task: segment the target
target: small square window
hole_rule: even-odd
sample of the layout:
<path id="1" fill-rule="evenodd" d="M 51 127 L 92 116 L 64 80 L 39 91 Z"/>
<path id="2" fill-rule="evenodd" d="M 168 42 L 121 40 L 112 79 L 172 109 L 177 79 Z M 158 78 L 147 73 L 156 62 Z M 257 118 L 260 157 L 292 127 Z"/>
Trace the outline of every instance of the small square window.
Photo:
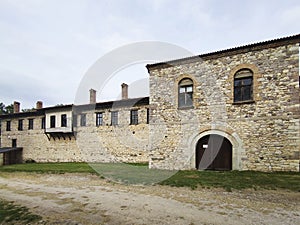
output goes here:
<path id="1" fill-rule="evenodd" d="M 86 114 L 81 114 L 80 119 L 80 125 L 82 126 L 86 126 Z"/>
<path id="2" fill-rule="evenodd" d="M 23 130 L 23 120 L 21 119 L 22 120 L 18 120 L 18 130 L 21 131 Z"/>
<path id="3" fill-rule="evenodd" d="M 186 88 L 186 92 L 192 92 L 193 90 L 192 86 L 187 86 Z"/>
<path id="4" fill-rule="evenodd" d="M 51 116 L 50 117 L 50 128 L 55 128 L 56 126 L 56 117 L 57 116 L 53 115 Z"/>
<path id="5" fill-rule="evenodd" d="M 61 127 L 67 127 L 67 115 L 66 114 L 62 114 L 61 117 Z"/>
<path id="6" fill-rule="evenodd" d="M 112 111 L 111 114 L 111 125 L 118 125 L 118 111 Z"/>
<path id="7" fill-rule="evenodd" d="M 179 93 L 183 93 L 187 90 L 183 87 L 180 87 L 179 92 Z"/>
<path id="8" fill-rule="evenodd" d="M 33 119 L 29 119 L 28 122 L 28 130 L 32 130 L 33 128 L 34 120 Z"/>
<path id="9" fill-rule="evenodd" d="M 96 114 L 96 126 L 102 126 L 103 124 L 103 113 L 101 112 L 97 113 Z"/>
<path id="10" fill-rule="evenodd" d="M 13 148 L 17 147 L 17 139 L 12 139 L 12 146 Z"/>
<path id="11" fill-rule="evenodd" d="M 7 121 L 6 124 L 6 131 L 11 131 L 11 121 Z"/>
<path id="12" fill-rule="evenodd" d="M 151 109 L 147 108 L 147 124 L 149 124 L 150 118 L 150 110 Z"/>
<path id="13" fill-rule="evenodd" d="M 130 124 L 133 125 L 137 125 L 138 123 L 138 110 L 131 110 Z"/>
<path id="14" fill-rule="evenodd" d="M 41 129 L 45 129 L 45 118 L 44 116 L 41 120 Z"/>

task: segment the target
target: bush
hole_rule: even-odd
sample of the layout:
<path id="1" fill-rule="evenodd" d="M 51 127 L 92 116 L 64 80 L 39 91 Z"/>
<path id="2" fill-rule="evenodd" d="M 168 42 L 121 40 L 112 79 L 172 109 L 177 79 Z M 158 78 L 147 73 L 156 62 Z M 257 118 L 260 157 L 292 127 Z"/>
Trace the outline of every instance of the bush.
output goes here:
<path id="1" fill-rule="evenodd" d="M 32 159 L 27 159 L 26 158 L 25 163 L 36 163 L 36 161 Z"/>

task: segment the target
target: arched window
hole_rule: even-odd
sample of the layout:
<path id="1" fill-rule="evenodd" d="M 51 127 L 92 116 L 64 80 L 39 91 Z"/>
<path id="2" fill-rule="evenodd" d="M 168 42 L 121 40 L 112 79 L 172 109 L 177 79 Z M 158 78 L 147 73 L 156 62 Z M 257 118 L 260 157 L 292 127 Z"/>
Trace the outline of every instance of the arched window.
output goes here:
<path id="1" fill-rule="evenodd" d="M 188 78 L 185 78 L 181 80 L 178 85 L 178 107 L 180 108 L 189 107 L 193 106 L 193 82 L 192 80 Z"/>
<path id="2" fill-rule="evenodd" d="M 234 78 L 234 102 L 238 102 L 249 101 L 253 100 L 253 72 L 249 69 L 242 69 L 235 73 Z"/>

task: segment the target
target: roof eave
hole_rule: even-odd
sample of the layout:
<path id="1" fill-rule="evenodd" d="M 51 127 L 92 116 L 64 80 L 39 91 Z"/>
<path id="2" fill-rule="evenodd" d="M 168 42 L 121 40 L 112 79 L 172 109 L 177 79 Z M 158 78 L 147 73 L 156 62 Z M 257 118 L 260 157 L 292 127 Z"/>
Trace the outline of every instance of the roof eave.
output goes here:
<path id="1" fill-rule="evenodd" d="M 221 57 L 244 53 L 251 51 L 256 51 L 268 48 L 273 48 L 290 44 L 295 44 L 300 43 L 300 34 L 295 35 L 271 40 L 241 46 L 222 50 L 214 52 L 202 54 L 194 56 L 182 58 L 179 59 L 162 62 L 160 62 L 152 64 L 147 64 L 146 67 L 148 71 L 156 69 L 166 68 L 178 65 L 179 64 L 185 64 L 199 61 L 199 59 L 203 59 L 203 60 L 220 58 Z"/>

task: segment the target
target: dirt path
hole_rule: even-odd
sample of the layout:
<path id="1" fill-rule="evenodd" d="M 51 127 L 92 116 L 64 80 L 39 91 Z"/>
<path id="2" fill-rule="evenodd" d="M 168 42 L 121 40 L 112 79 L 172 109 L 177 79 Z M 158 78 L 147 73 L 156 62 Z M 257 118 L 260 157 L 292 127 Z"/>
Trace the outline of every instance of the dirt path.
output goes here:
<path id="1" fill-rule="evenodd" d="M 94 175 L 72 174 L 63 174 L 59 175 L 51 174 L 7 173 L 1 173 L 0 178 L 0 198 L 13 201 L 30 208 L 32 212 L 40 215 L 44 218 L 38 224 L 166 224 L 237 224 L 300 224 L 300 193 L 280 191 L 249 191 L 249 190 L 229 192 L 217 189 L 204 189 L 192 190 L 188 188 L 176 188 L 165 186 L 131 186 L 111 183 Z"/>

